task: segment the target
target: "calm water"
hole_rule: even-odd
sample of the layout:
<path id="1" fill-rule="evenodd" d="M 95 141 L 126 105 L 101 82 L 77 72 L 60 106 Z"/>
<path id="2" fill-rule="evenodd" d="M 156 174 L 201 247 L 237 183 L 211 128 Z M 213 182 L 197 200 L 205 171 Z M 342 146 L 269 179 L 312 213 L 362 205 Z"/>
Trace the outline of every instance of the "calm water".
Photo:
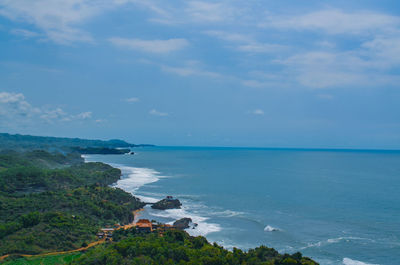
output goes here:
<path id="1" fill-rule="evenodd" d="M 362 264 L 400 264 L 400 152 L 370 151 L 331 151 L 218 148 L 158 147 L 135 149 L 136 155 L 93 155 L 86 157 L 88 161 L 102 161 L 121 168 L 124 176 L 116 185 L 150 202 L 168 195 L 172 195 L 180 199 L 185 206 L 180 210 L 157 211 L 147 208 L 142 217 L 168 222 L 183 217 L 191 217 L 199 226 L 195 229 L 187 229 L 192 235 L 205 235 L 209 241 L 218 243 L 228 248 L 237 247 L 246 249 L 263 244 L 275 248 L 280 251 L 293 253 L 299 251 L 323 264 L 343 264 L 347 265 Z"/>

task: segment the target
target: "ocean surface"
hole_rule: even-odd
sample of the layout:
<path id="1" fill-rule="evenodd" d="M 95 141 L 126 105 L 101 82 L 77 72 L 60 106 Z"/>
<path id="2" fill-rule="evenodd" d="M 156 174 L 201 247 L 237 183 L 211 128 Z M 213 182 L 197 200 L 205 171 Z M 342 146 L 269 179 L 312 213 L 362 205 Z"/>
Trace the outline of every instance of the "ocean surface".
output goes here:
<path id="1" fill-rule="evenodd" d="M 261 245 L 272 247 L 281 252 L 293 253 L 299 251 L 323 264 L 360 265 L 370 264 L 391 265 L 400 265 L 400 152 L 387 151 L 320 150 L 258 149 L 244 148 L 155 147 L 133 149 L 136 155 L 85 155 L 86 161 L 101 161 L 122 169 L 123 177 L 114 185 L 139 197 L 146 202 L 154 202 L 170 194 L 183 202 L 183 208 L 165 211 L 155 210 L 147 207 L 140 217 L 152 219 L 168 223 L 183 217 L 191 217 L 198 227 L 186 229 L 191 235 L 203 235 L 211 242 L 216 242 L 227 248 L 237 247 L 245 250 Z"/>

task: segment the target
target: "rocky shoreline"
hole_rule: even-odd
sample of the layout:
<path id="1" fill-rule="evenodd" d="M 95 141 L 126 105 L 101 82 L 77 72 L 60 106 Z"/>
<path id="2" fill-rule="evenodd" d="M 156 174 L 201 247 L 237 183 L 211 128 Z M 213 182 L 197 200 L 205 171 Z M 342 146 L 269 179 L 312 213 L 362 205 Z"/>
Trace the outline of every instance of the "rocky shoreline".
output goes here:
<path id="1" fill-rule="evenodd" d="M 180 209 L 182 205 L 182 203 L 177 199 L 175 199 L 171 196 L 167 196 L 166 198 L 159 201 L 151 205 L 151 208 L 160 210 L 175 209 Z"/>
<path id="2" fill-rule="evenodd" d="M 175 199 L 171 196 L 166 196 L 166 198 L 159 201 L 155 203 L 145 203 L 151 205 L 151 208 L 159 210 L 177 209 L 181 209 L 182 203 L 178 200 L 180 199 Z M 172 226 L 177 229 L 182 230 L 184 230 L 190 228 L 195 229 L 198 225 L 197 223 L 193 223 L 192 219 L 188 217 L 184 217 L 175 221 Z"/>

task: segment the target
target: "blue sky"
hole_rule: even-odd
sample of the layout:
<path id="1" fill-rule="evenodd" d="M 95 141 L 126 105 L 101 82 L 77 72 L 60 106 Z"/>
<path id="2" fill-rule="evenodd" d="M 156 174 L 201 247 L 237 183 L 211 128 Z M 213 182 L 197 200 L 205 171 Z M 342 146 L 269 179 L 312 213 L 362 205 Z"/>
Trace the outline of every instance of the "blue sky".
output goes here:
<path id="1" fill-rule="evenodd" d="M 85 0 L 0 0 L 0 132 L 94 138 L 122 138 L 135 143 L 153 143 L 161 145 L 233 146 L 400 149 L 400 4 L 396 1 L 311 1 L 255 1 L 227 1 Z"/>

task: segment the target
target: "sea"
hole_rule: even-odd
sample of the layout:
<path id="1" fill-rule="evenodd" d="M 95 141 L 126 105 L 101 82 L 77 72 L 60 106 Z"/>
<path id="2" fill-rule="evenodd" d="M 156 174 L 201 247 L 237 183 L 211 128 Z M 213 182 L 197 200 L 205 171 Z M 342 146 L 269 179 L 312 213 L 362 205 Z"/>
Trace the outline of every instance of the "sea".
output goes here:
<path id="1" fill-rule="evenodd" d="M 400 151 L 346 150 L 281 149 L 255 148 L 175 147 L 143 147 L 133 149 L 135 155 L 85 155 L 85 161 L 100 161 L 121 169 L 123 174 L 120 180 L 113 185 L 133 194 L 145 202 L 154 202 L 168 195 L 179 199 L 183 205 L 181 209 L 155 210 L 146 206 L 140 217 L 167 223 L 171 223 L 180 218 L 189 217 L 197 224 L 187 229 L 188 233 L 195 236 L 200 235 L 229 249 L 238 248 L 245 250 L 262 245 L 274 248 L 280 252 L 291 253 L 300 252 L 323 265 L 369 265 L 373 264 L 388 265 L 400 265 Z"/>

